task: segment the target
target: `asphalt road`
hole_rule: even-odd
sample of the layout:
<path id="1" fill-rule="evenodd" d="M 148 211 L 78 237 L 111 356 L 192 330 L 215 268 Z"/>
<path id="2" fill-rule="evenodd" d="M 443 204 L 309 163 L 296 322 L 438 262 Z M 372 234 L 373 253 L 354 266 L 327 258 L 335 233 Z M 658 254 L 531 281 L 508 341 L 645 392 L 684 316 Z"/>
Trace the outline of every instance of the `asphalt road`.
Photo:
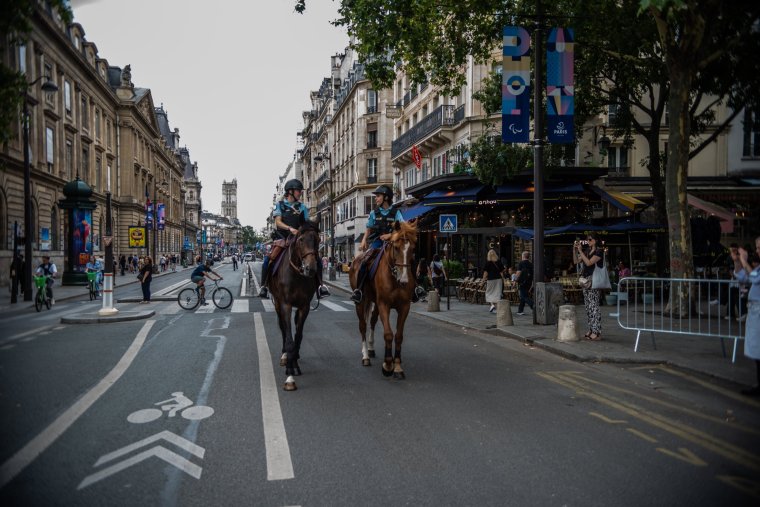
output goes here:
<path id="1" fill-rule="evenodd" d="M 62 302 L 49 312 L 2 315 L 0 346 L 0 504 L 9 505 L 563 505 L 757 505 L 760 495 L 760 405 L 712 381 L 667 368 L 575 363 L 507 339 L 483 335 L 411 315 L 406 324 L 403 354 L 406 381 L 382 377 L 379 360 L 363 368 L 356 316 L 344 295 L 336 294 L 308 317 L 302 350 L 297 392 L 283 392 L 284 371 L 279 365 L 281 339 L 272 307 L 257 298 L 239 297 L 241 273 L 226 265 L 220 270 L 238 300 L 231 310 L 182 311 L 173 301 L 151 304 L 158 314 L 150 320 L 110 324 L 62 325 L 59 316 L 101 304 L 82 301 Z M 179 275 L 155 279 L 153 293 L 182 281 Z M 139 286 L 117 288 L 117 299 L 139 294 Z M 382 356 L 382 340 L 377 341 L 378 356 Z"/>

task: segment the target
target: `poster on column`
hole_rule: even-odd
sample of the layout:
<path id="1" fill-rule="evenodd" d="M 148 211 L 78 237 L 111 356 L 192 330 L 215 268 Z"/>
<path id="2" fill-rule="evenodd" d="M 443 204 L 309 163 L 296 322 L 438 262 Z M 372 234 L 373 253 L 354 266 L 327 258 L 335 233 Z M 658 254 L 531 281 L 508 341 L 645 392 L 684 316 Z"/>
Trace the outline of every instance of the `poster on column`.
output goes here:
<path id="1" fill-rule="evenodd" d="M 530 36 L 524 27 L 506 26 L 503 29 L 503 62 L 502 85 L 502 142 L 507 143 L 529 143 L 530 121 Z"/>
<path id="2" fill-rule="evenodd" d="M 164 230 L 165 226 L 165 203 L 157 203 L 157 226 L 158 230 Z"/>
<path id="3" fill-rule="evenodd" d="M 546 71 L 547 81 L 546 89 L 547 101 L 547 134 L 548 142 L 554 144 L 575 144 L 574 122 L 574 30 L 570 28 L 553 28 L 549 34 L 547 49 L 547 67 Z"/>
<path id="4" fill-rule="evenodd" d="M 73 218 L 72 231 L 73 239 L 72 243 L 73 247 L 74 271 L 84 271 L 89 258 L 93 251 L 91 234 L 92 210 L 74 209 L 72 213 Z"/>
<path id="5" fill-rule="evenodd" d="M 154 228 L 153 223 L 153 205 L 150 201 L 146 205 L 146 215 L 145 219 L 146 227 L 148 230 L 152 230 Z"/>

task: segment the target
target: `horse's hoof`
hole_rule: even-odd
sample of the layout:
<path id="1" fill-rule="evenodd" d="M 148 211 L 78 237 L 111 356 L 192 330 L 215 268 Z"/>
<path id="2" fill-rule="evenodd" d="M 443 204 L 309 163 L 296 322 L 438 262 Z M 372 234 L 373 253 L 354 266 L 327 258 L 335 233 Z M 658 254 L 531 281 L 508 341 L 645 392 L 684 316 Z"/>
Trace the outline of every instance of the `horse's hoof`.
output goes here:
<path id="1" fill-rule="evenodd" d="M 393 373 L 393 371 L 391 370 L 386 370 L 385 364 L 384 362 L 381 369 L 383 376 L 388 377 L 390 377 Z"/>
<path id="2" fill-rule="evenodd" d="M 376 356 L 375 352 L 374 350 L 370 350 L 369 349 L 368 354 L 370 358 L 375 358 Z"/>
<path id="3" fill-rule="evenodd" d="M 370 359 L 362 359 L 362 365 L 365 366 L 371 366 L 371 362 Z"/>
<path id="4" fill-rule="evenodd" d="M 287 362 L 287 355 L 285 354 L 284 353 L 281 357 L 280 362 L 280 366 L 286 366 Z"/>
<path id="5" fill-rule="evenodd" d="M 401 372 L 394 372 L 393 375 L 394 379 L 399 380 L 405 380 L 405 374 L 402 370 Z"/>
<path id="6" fill-rule="evenodd" d="M 297 387 L 294 379 L 292 376 L 288 376 L 283 386 L 284 391 L 293 391 L 297 389 Z"/>

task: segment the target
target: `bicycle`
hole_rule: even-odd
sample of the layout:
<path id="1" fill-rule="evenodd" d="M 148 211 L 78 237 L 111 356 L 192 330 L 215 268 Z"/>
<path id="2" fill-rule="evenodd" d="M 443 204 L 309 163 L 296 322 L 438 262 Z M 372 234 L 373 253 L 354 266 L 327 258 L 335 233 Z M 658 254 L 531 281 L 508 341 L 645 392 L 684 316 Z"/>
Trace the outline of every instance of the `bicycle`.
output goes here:
<path id="1" fill-rule="evenodd" d="M 220 309 L 226 309 L 233 303 L 233 297 L 231 291 L 224 287 L 219 286 L 218 280 L 213 280 L 214 288 L 207 288 L 207 294 L 211 289 L 211 299 L 215 306 Z M 199 306 L 201 302 L 200 291 L 200 287 L 191 288 L 189 287 L 182 290 L 178 295 L 178 303 L 180 307 L 186 310 L 192 310 Z"/>
<path id="2" fill-rule="evenodd" d="M 49 310 L 51 306 L 51 301 L 47 294 L 48 294 L 47 283 L 48 276 L 42 275 L 44 276 L 34 276 L 34 281 L 37 292 L 35 298 L 35 308 L 37 312 L 40 312 L 43 305 Z"/>
<path id="3" fill-rule="evenodd" d="M 97 299 L 99 293 L 97 280 L 98 276 L 98 272 L 87 272 L 88 285 L 90 301 L 91 300 Z"/>

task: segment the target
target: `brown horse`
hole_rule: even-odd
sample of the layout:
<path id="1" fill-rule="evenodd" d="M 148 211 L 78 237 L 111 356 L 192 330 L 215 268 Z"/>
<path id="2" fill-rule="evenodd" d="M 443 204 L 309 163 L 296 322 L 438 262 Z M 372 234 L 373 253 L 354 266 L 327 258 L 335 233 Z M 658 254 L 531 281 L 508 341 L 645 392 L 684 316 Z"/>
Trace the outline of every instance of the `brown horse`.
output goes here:
<path id="1" fill-rule="evenodd" d="M 317 271 L 319 241 L 319 227 L 313 222 L 307 221 L 298 231 L 285 250 L 280 253 L 279 266 L 270 277 L 269 288 L 278 319 L 283 342 L 281 365 L 286 367 L 286 380 L 284 386 L 285 391 L 297 390 L 294 375 L 302 375 L 298 362 L 303 333 L 304 324 L 310 310 L 310 302 L 318 286 Z M 295 335 L 293 337 L 291 323 L 292 311 L 295 306 Z"/>
<path id="2" fill-rule="evenodd" d="M 415 277 L 412 271 L 412 262 L 417 239 L 417 230 L 415 226 L 405 222 L 396 222 L 390 240 L 384 243 L 377 269 L 371 280 L 368 275 L 364 284 L 362 302 L 356 305 L 356 310 L 359 321 L 359 327 L 362 338 L 362 365 L 371 366 L 370 357 L 374 357 L 374 328 L 379 317 L 383 325 L 385 346 L 385 352 L 382 372 L 384 376 L 393 376 L 398 379 L 404 379 L 405 375 L 401 365 L 401 352 L 404 325 L 410 309 L 411 301 L 415 286 Z M 356 288 L 360 262 L 354 262 L 349 273 L 352 290 Z M 390 309 L 395 309 L 397 313 L 395 336 L 390 321 Z M 367 322 L 370 318 L 371 328 L 368 345 L 367 332 Z M 395 352 L 393 348 L 395 340 Z"/>

